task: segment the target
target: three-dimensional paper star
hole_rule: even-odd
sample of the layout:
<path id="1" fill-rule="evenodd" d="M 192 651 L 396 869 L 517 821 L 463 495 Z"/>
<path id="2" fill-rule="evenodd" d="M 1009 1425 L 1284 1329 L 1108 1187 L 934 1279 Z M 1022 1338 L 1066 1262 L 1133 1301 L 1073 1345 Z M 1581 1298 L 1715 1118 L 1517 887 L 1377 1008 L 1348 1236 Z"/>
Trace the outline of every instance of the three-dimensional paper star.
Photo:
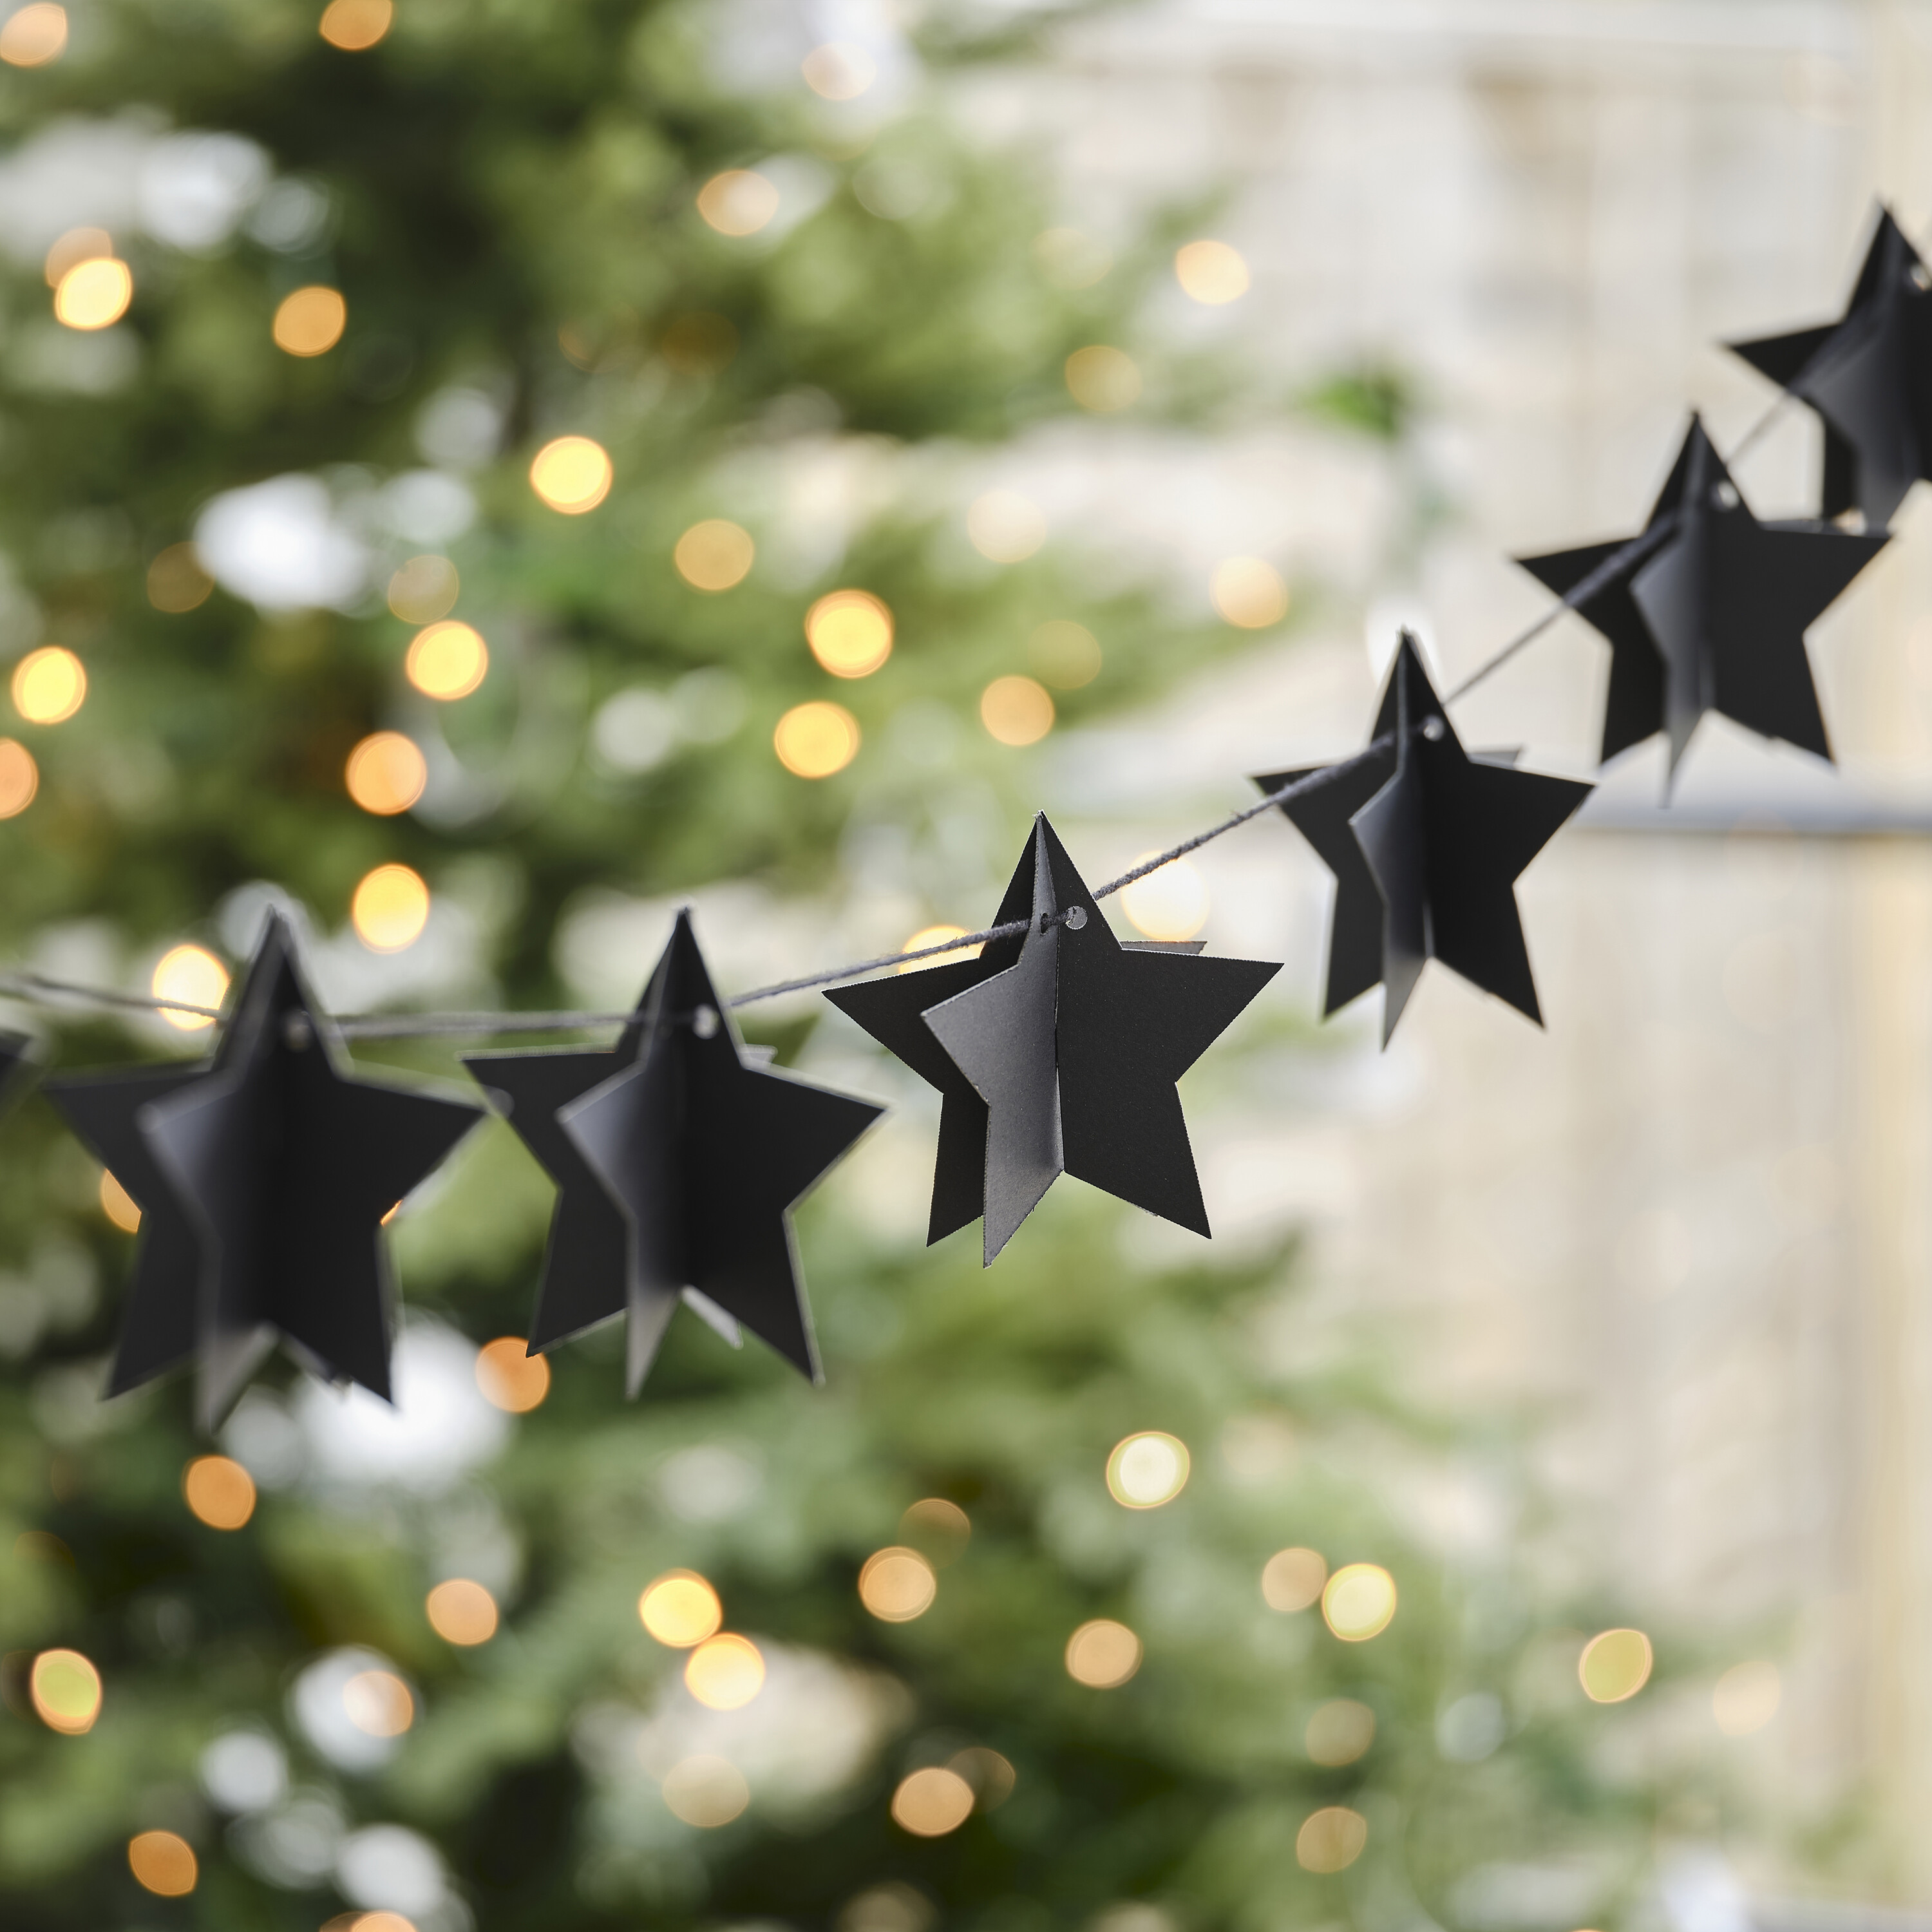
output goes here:
<path id="1" fill-rule="evenodd" d="M 928 1236 L 928 1245 L 980 1219 L 984 1205 L 987 1103 L 932 1034 L 922 1017 L 926 1010 L 1012 967 L 1020 958 L 1023 939 L 1016 936 L 988 941 L 977 957 L 940 963 L 826 991 L 824 995 L 942 1095 Z M 1028 918 L 1034 904 L 1035 860 L 1030 846 L 1019 860 L 992 923 L 999 926 Z"/>
<path id="2" fill-rule="evenodd" d="M 1385 986 L 1382 1040 L 1385 1046 L 1430 958 L 1542 1023 L 1514 886 L 1522 872 L 1591 791 L 1590 784 L 1516 770 L 1510 757 L 1466 754 L 1431 686 L 1414 638 L 1405 631 L 1377 714 L 1370 749 L 1333 767 L 1334 780 L 1280 803 L 1336 878 L 1325 1011 L 1330 1013 L 1378 982 Z M 1282 771 L 1254 780 L 1265 793 L 1276 790 L 1302 773 Z"/>
<path id="3" fill-rule="evenodd" d="M 140 1245 L 108 1393 L 120 1394 L 191 1358 L 197 1363 L 196 1414 L 205 1430 L 218 1425 L 278 1336 L 310 1371 L 331 1381 L 353 1380 L 388 1400 L 392 1295 L 380 1223 L 482 1117 L 470 1104 L 349 1077 L 335 1036 L 303 983 L 292 928 L 272 914 L 212 1059 L 200 1066 L 50 1082 L 49 1096 L 142 1210 Z"/>
<path id="4" fill-rule="evenodd" d="M 821 1378 L 790 1226 L 790 1210 L 884 1110 L 761 1064 L 741 1043 L 713 988 L 686 914 L 682 914 L 615 1050 L 469 1055 L 465 1063 L 478 1080 L 510 1099 L 510 1124 L 560 1187 L 530 1348 L 534 1353 L 610 1316 L 627 1312 L 627 1388 L 636 1394 L 681 1296 L 729 1334 L 741 1322 L 814 1381 Z"/>
<path id="5" fill-rule="evenodd" d="M 1826 431 L 1820 514 L 1828 519 L 1856 507 L 1870 530 L 1884 528 L 1914 482 L 1932 476 L 1932 274 L 1887 210 L 1880 207 L 1877 226 L 1842 319 L 1833 323 L 1726 346 L 1806 404 L 1821 418 Z"/>
<path id="6" fill-rule="evenodd" d="M 1199 958 L 1194 947 L 1144 949 L 1116 940 L 1044 815 L 1040 816 L 1024 862 L 1031 874 L 1026 932 L 1016 960 L 946 997 L 930 974 L 908 975 L 900 983 L 940 995 L 922 1010 L 925 1025 L 985 1105 L 986 1126 L 981 1148 L 984 1260 L 990 1264 L 1061 1172 L 1205 1235 L 1210 1232 L 1175 1083 L 1279 970 L 1276 964 Z M 1012 888 L 1000 921 L 1013 915 Z"/>
<path id="7" fill-rule="evenodd" d="M 1715 710 L 1756 732 L 1832 758 L 1804 644 L 1804 632 L 1886 542 L 1886 535 L 1851 533 L 1816 521 L 1760 522 L 1745 502 L 1695 416 L 1642 539 L 1628 539 L 1516 560 L 1550 589 L 1566 596 L 1621 548 L 1629 552 L 1629 568 L 1614 571 L 1576 609 L 1609 640 L 1613 656 L 1602 745 L 1604 760 L 1660 730 L 1668 736 L 1672 776 L 1702 716 Z"/>

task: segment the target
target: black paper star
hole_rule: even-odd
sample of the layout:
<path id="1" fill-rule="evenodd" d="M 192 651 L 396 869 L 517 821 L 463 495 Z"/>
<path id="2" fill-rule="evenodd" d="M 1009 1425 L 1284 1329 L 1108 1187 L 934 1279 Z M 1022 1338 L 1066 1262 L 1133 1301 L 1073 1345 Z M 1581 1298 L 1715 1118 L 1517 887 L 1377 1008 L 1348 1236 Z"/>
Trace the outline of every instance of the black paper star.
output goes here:
<path id="1" fill-rule="evenodd" d="M 615 1051 L 471 1056 L 466 1063 L 479 1080 L 510 1094 L 512 1125 L 560 1185 L 532 1348 L 533 1353 L 609 1316 L 628 1312 L 627 1384 L 636 1394 L 682 1292 L 713 1322 L 743 1324 L 814 1381 L 820 1379 L 789 1212 L 884 1110 L 759 1064 L 742 1046 L 712 985 L 686 914 L 682 914 Z"/>
<path id="2" fill-rule="evenodd" d="M 1886 526 L 1914 481 L 1932 476 L 1932 274 L 1887 210 L 1880 206 L 1877 226 L 1843 317 L 1835 323 L 1726 345 L 1763 374 L 1806 403 L 1820 417 L 1826 430 L 1820 514 L 1828 519 L 1856 507 L 1872 530 Z"/>
<path id="3" fill-rule="evenodd" d="M 1012 967 L 1019 958 L 1024 940 L 1013 937 L 988 941 L 977 958 L 940 964 L 827 991 L 824 995 L 943 1095 L 928 1234 L 928 1245 L 980 1218 L 984 1203 L 987 1103 L 927 1028 L 922 1016 L 926 1010 Z M 1035 860 L 1030 848 L 1021 857 L 992 923 L 1001 926 L 1028 917 L 1034 903 Z"/>
<path id="4" fill-rule="evenodd" d="M 1884 534 L 1854 534 L 1810 520 L 1760 523 L 1744 502 L 1696 417 L 1646 529 L 1648 536 L 1669 520 L 1669 534 L 1646 544 L 1637 538 L 1516 560 L 1550 589 L 1565 595 L 1621 549 L 1629 553 L 1629 564 L 1576 608 L 1611 644 L 1613 660 L 1601 748 L 1605 760 L 1659 730 L 1668 735 L 1672 776 L 1700 719 L 1713 710 L 1766 736 L 1780 738 L 1828 760 L 1832 757 L 1804 641 L 1806 630 L 1888 541 Z"/>
<path id="5" fill-rule="evenodd" d="M 1379 982 L 1385 986 L 1382 1040 L 1386 1045 L 1428 958 L 1432 958 L 1542 1023 L 1514 888 L 1514 880 L 1593 788 L 1587 784 L 1514 770 L 1512 755 L 1466 754 L 1430 682 L 1413 637 L 1404 632 L 1376 716 L 1373 739 L 1393 740 L 1331 767 L 1333 782 L 1282 802 L 1280 806 L 1336 875 L 1325 1012 L 1330 1013 Z M 1258 776 L 1254 782 L 1270 793 L 1304 773 L 1284 772 Z"/>
<path id="6" fill-rule="evenodd" d="M 1175 1083 L 1280 969 L 1276 964 L 1198 958 L 1192 947 L 1144 950 L 1118 941 L 1043 815 L 1039 817 L 1024 863 L 1031 872 L 1028 928 L 1015 962 L 925 1008 L 924 1023 L 987 1108 L 982 1158 L 983 1259 L 989 1264 L 1063 1171 L 1204 1235 L 1210 1232 Z M 915 986 L 934 975 L 908 975 L 902 983 Z M 1011 888 L 1001 914 L 1012 916 Z"/>
<path id="7" fill-rule="evenodd" d="M 193 1356 L 198 1364 L 197 1414 L 205 1430 L 219 1424 L 277 1336 L 310 1370 L 331 1381 L 354 1380 L 387 1400 L 392 1295 L 380 1222 L 482 1117 L 470 1104 L 348 1077 L 333 1030 L 316 1010 L 301 977 L 292 928 L 272 914 L 212 1059 L 200 1066 L 50 1082 L 49 1097 L 142 1210 L 140 1251 L 108 1393 L 121 1394 Z"/>

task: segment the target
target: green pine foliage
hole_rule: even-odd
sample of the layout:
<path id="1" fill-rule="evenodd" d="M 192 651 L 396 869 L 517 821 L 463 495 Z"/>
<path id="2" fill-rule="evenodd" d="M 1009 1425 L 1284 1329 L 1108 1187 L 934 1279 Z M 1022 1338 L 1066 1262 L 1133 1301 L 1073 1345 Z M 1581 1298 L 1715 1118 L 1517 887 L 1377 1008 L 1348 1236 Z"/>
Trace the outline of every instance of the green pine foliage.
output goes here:
<path id="1" fill-rule="evenodd" d="M 1580 1704 L 1571 1631 L 1501 1559 L 1478 1574 L 1446 1563 L 1388 1500 L 1402 1456 L 1513 1452 L 1433 1434 L 1366 1381 L 1280 1366 L 1285 1254 L 1159 1267 L 1123 1256 L 1120 1212 L 1065 1184 L 992 1271 L 968 1233 L 929 1255 L 851 1169 L 800 1218 L 830 1379 L 814 1391 L 754 1343 L 738 1355 L 686 1313 L 637 1406 L 620 1400 L 620 1340 L 608 1330 L 558 1353 L 548 1398 L 440 1489 L 303 1463 L 300 1419 L 320 1400 L 285 1364 L 268 1370 L 230 1442 L 262 1478 L 253 1520 L 231 1533 L 195 1521 L 181 1488 L 196 1442 L 179 1385 L 96 1402 L 133 1244 L 102 1218 L 94 1167 L 33 1100 L 0 1124 L 0 1917 L 21 1932 L 114 1926 L 310 1932 L 358 1903 L 338 1854 L 345 1834 L 394 1824 L 434 1846 L 448 1882 L 421 1932 L 768 1924 L 861 1932 L 1188 1928 L 1472 1922 L 1467 1875 L 1494 1862 L 1582 1859 L 1598 1924 L 1636 1895 L 1658 1794 L 1597 1757 L 1643 1718 Z M 587 888 L 660 896 L 728 878 L 836 894 L 842 841 L 890 827 L 935 918 L 988 909 L 1027 820 L 1036 761 L 979 729 L 977 697 L 1048 620 L 1078 619 L 1103 640 L 1100 676 L 1054 694 L 1066 724 L 1146 701 L 1227 642 L 1059 546 L 995 567 L 960 533 L 958 480 L 973 454 L 1072 408 L 1060 368 L 1079 346 L 1125 341 L 1148 374 L 1143 411 L 1202 408 L 1214 382 L 1133 337 L 1154 251 L 1069 290 L 1034 244 L 1055 216 L 1029 159 L 979 152 L 928 111 L 865 132 L 790 83 L 749 92 L 717 78 L 718 8 L 619 0 L 405 0 L 380 46 L 341 53 L 291 0 L 101 0 L 53 66 L 0 74 L 6 140 L 26 145 L 71 118 L 242 136 L 266 159 L 248 224 L 202 248 L 116 233 L 136 292 L 110 344 L 59 329 L 36 263 L 10 274 L 0 358 L 0 529 L 8 647 L 55 640 L 81 656 L 90 692 L 68 722 L 10 727 L 39 764 L 39 796 L 1 829 L 0 943 L 47 962 L 141 959 L 184 938 L 222 950 L 224 898 L 268 880 L 335 931 L 370 868 L 400 860 L 476 917 L 483 995 L 533 1006 L 569 998 L 553 960 L 559 918 Z M 548 1190 L 506 1131 L 485 1131 L 394 1232 L 410 1319 L 447 1353 L 521 1328 L 540 1262 Z M 217 494 L 297 472 L 320 479 L 373 551 L 372 591 L 346 608 L 268 614 L 219 588 L 188 610 L 158 608 L 148 574 Z M 706 1718 L 638 1618 L 640 1592 L 673 1568 L 703 1574 L 770 1671 L 744 1718 Z M 410 692 L 388 576 L 420 550 L 446 550 L 493 662 L 480 691 L 440 707 Z M 1393 1624 L 1363 1643 L 1262 1599 L 1262 1565 L 1287 1545 L 1387 1568 L 1400 1594 Z M 373 818 L 345 794 L 345 757 L 379 726 L 446 744 L 477 786 L 474 808 Z M 319 1744 L 302 1688 L 344 1652 L 407 1682 L 414 1722 L 357 1766 Z M 472 526 L 440 546 L 400 534 L 380 514 L 440 409 L 476 446 L 452 457 L 478 506 Z M 890 606 L 898 646 L 873 676 L 835 681 L 804 647 L 806 609 L 847 584 Z M 755 165 L 813 206 L 776 238 L 717 234 L 694 208 L 716 172 Z M 812 783 L 773 758 L 775 722 L 809 698 L 847 705 L 864 740 L 849 768 Z M 608 448 L 615 487 L 587 516 L 545 508 L 526 480 L 537 448 L 568 433 Z M 1152 1428 L 1190 1445 L 1191 1478 L 1161 1508 L 1125 1509 L 1103 1480 L 1112 1445 Z M 90 1658 L 106 1687 L 93 1730 L 64 1737 L 34 1714 L 33 1660 L 56 1647 Z M 694 590 L 671 561 L 680 534 L 706 518 L 748 530 L 760 562 L 732 590 Z M 898 1544 L 924 1549 L 938 1586 L 922 1616 L 881 1622 L 856 1592 L 867 1557 Z M 667 1768 L 741 1755 L 750 1802 L 728 1822 L 680 1822 L 663 1796 Z M 960 1765 L 979 1802 L 956 1832 L 920 1838 L 891 1816 L 903 1778 Z M 474 1648 L 434 1633 L 424 1593 L 450 1572 L 489 1575 L 502 1628 Z M 848 540 L 802 555 L 780 542 L 788 493 L 834 488 L 840 461 L 859 504 Z M 302 359 L 273 345 L 278 301 L 315 284 L 346 298 L 340 344 Z M 1408 406 L 1399 382 L 1361 376 L 1310 390 L 1330 419 L 1399 436 Z M 1133 1630 L 1142 1660 L 1116 1688 L 1075 1682 L 1066 1646 L 1096 1618 Z M 596 754 L 594 720 L 627 691 L 664 732 L 663 754 L 627 770 Z M 150 1828 L 194 1846 L 199 1882 L 177 1900 L 139 1888 L 125 1848 Z M 75 1018 L 50 1036 L 68 1068 L 165 1051 L 147 1031 Z M 1324 1807 L 1366 1846 L 1335 1873 L 1298 1840 Z M 898 1129 L 912 1154 L 886 1180 L 908 1197 L 924 1186 L 922 1136 Z M 449 1054 L 425 1045 L 368 1056 L 450 1076 Z M 964 1513 L 964 1542 L 905 1510 L 935 1498 Z M 869 1078 L 928 1122 L 912 1084 L 874 1063 Z M 766 1026 L 791 1058 L 809 1023 Z"/>

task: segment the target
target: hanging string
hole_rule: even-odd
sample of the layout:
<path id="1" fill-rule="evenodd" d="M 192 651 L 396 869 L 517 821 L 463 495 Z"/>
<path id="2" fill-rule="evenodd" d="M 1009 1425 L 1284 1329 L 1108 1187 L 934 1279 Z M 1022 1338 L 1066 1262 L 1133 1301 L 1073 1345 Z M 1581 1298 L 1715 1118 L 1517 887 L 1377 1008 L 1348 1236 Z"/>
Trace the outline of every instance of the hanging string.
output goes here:
<path id="1" fill-rule="evenodd" d="M 508 1036 L 628 1025 L 636 1013 L 555 1010 L 523 1012 L 489 1012 L 342 1016 L 331 1022 L 340 1037 L 357 1039 Z M 1566 612 L 1581 608 L 1622 576 L 1634 572 L 1675 533 L 1677 520 L 1672 514 L 1616 550 L 1535 620 L 1444 695 L 1444 704 L 1456 703 L 1512 660 Z M 1208 829 L 1140 862 L 1094 891 L 1096 899 L 1107 898 L 1291 799 L 1313 793 L 1354 767 L 1358 758 L 1385 751 L 1394 741 L 1385 734 L 1353 758 L 1316 770 L 1282 786 Z M 961 934 L 922 948 L 886 955 L 753 989 L 726 1002 L 733 1009 L 975 948 L 1028 932 L 1031 922 L 1023 919 Z M 218 1010 L 177 1000 L 116 992 L 26 971 L 0 972 L 0 993 L 44 1003 L 76 1001 L 118 1010 L 181 1015 L 214 1022 L 225 1016 Z M 1762 439 L 1794 398 L 1784 389 L 1734 446 L 1726 466 L 1738 463 Z"/>
<path id="2" fill-rule="evenodd" d="M 631 1024 L 638 1017 L 634 1012 L 551 1011 L 343 1015 L 330 1022 L 338 1036 L 350 1039 L 472 1036 L 546 1033 Z M 1208 829 L 1141 862 L 1095 891 L 1095 898 L 1108 896 L 1290 800 L 1319 790 L 1354 767 L 1360 758 L 1385 751 L 1394 743 L 1394 734 L 1384 734 L 1350 758 L 1292 780 Z M 796 992 L 806 991 L 1027 934 L 1033 923 L 1030 918 L 1005 922 L 911 950 L 888 954 L 758 988 L 736 996 L 725 1004 L 734 1009 Z M 116 1010 L 184 1015 L 214 1022 L 225 1017 L 220 1010 L 182 1001 L 98 988 L 28 971 L 0 972 L 0 993 L 34 1001 L 74 1000 Z"/>
<path id="3" fill-rule="evenodd" d="M 1444 705 L 1454 703 L 1486 680 L 1542 634 L 1562 616 L 1586 604 L 1622 574 L 1634 571 L 1676 531 L 1675 514 L 1664 518 L 1618 549 L 1577 583 L 1556 603 L 1443 697 Z M 1727 470 L 1740 461 L 1773 425 L 1793 399 L 1791 391 L 1784 389 L 1723 460 Z"/>
<path id="4" fill-rule="evenodd" d="M 331 1023 L 346 1039 L 472 1037 L 541 1034 L 627 1025 L 636 1019 L 634 1012 L 556 1011 L 344 1015 Z M 1541 615 L 1444 695 L 1444 705 L 1458 701 L 1512 660 L 1565 614 L 1587 603 L 1620 578 L 1634 572 L 1675 534 L 1678 521 L 1672 514 L 1617 548 Z M 961 934 L 915 950 L 888 954 L 753 989 L 726 1002 L 732 1010 L 941 956 L 959 954 L 991 942 L 1024 934 L 1031 922 L 1020 920 Z M 1354 758 L 1315 770 L 1278 788 L 1203 831 L 1153 856 L 1094 890 L 1096 899 L 1107 898 L 1264 813 L 1331 783 L 1356 763 Z M 176 1000 L 115 992 L 28 972 L 0 973 L 0 993 L 32 1000 L 72 1000 L 117 1010 L 183 1015 L 216 1022 L 224 1016 L 217 1010 Z M 1738 463 L 1762 439 L 1793 398 L 1784 389 L 1733 448 L 1726 466 Z M 1391 734 L 1373 740 L 1358 758 L 1384 751 L 1394 742 Z"/>

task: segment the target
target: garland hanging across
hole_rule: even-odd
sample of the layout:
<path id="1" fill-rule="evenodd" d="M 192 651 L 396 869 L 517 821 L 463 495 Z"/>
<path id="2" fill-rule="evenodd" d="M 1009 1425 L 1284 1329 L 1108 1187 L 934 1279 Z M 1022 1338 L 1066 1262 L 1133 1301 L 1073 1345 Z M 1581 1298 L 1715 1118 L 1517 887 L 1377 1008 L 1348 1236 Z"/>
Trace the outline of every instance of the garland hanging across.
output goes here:
<path id="1" fill-rule="evenodd" d="M 1835 324 L 1732 346 L 1822 417 L 1826 439 L 1819 518 L 1760 523 L 1695 417 L 1646 529 L 1636 537 L 1521 560 L 1560 602 L 1442 698 L 1411 636 L 1402 634 L 1366 748 L 1333 764 L 1260 776 L 1259 800 L 1091 891 L 1041 815 L 990 928 L 934 945 L 718 998 L 685 912 L 632 1011 L 325 1016 L 307 991 L 290 922 L 273 914 L 226 1013 L 17 972 L 0 974 L 0 994 L 205 1016 L 222 1029 L 207 1062 L 51 1081 L 52 1102 L 142 1210 L 139 1250 L 106 1394 L 118 1394 L 192 1360 L 200 1425 L 215 1428 L 278 1337 L 313 1373 L 388 1396 L 393 1297 L 381 1226 L 483 1117 L 474 1101 L 350 1077 L 341 1043 L 353 1037 L 512 1035 L 617 1025 L 616 1043 L 462 1057 L 558 1190 L 529 1348 L 538 1353 L 618 1314 L 628 1318 L 626 1387 L 636 1394 L 680 1300 L 735 1344 L 747 1328 L 812 1378 L 820 1376 L 790 1214 L 884 1110 L 775 1069 L 737 1035 L 730 1010 L 798 990 L 825 995 L 942 1095 L 928 1240 L 981 1220 L 988 1264 L 1063 1172 L 1206 1235 L 1210 1232 L 1175 1083 L 1280 969 L 1275 964 L 1204 958 L 1199 946 L 1120 941 L 1098 902 L 1254 818 L 1280 809 L 1335 874 L 1324 1012 L 1382 985 L 1385 1045 L 1430 958 L 1541 1022 L 1513 884 L 1592 788 L 1518 770 L 1512 754 L 1466 753 L 1444 710 L 1572 610 L 1611 646 L 1603 759 L 1663 732 L 1672 776 L 1708 711 L 1830 758 L 1804 633 L 1888 540 L 1883 528 L 1914 480 L 1932 475 L 1932 274 L 1883 208 L 1844 318 Z M 0 1100 L 20 1086 L 34 1043 L 0 1034 Z"/>

